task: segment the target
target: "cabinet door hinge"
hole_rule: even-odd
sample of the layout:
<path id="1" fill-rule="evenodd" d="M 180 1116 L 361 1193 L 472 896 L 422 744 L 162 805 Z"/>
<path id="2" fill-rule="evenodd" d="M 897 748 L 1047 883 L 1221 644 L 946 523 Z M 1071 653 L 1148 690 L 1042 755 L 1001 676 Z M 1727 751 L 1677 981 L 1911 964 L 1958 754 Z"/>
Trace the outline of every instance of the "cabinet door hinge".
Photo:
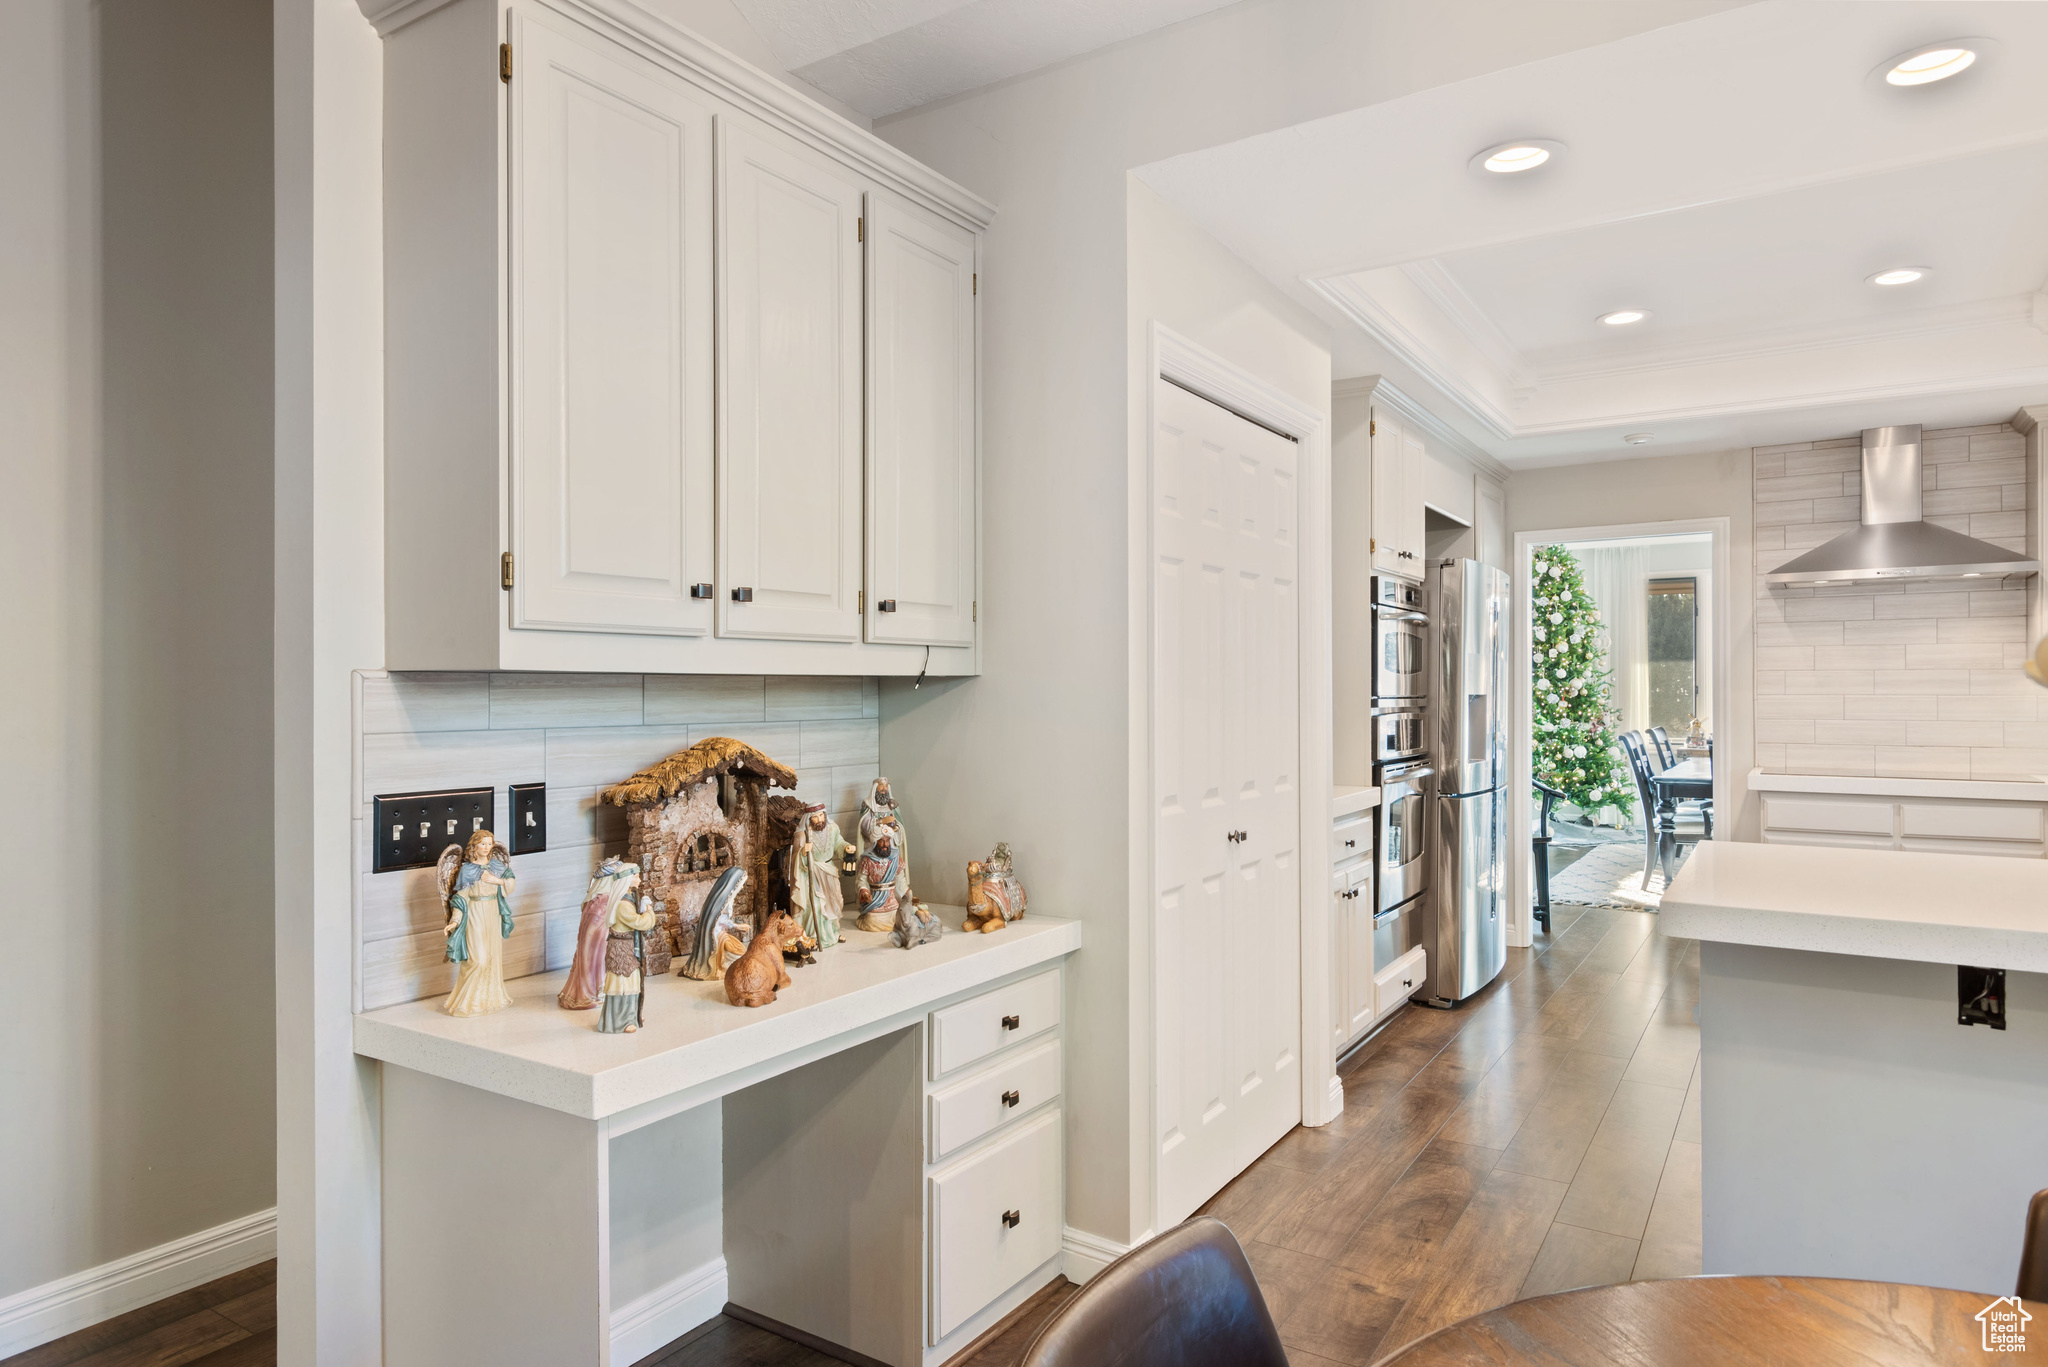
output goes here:
<path id="1" fill-rule="evenodd" d="M 506 590 L 511 590 L 514 585 L 514 559 L 512 551 L 505 551 L 501 557 L 501 587 Z"/>
<path id="2" fill-rule="evenodd" d="M 972 615 L 971 620 L 978 623 L 978 600 L 974 600 L 972 606 Z"/>
<path id="3" fill-rule="evenodd" d="M 972 279 L 972 294 L 978 297 L 978 272 L 973 274 Z"/>
<path id="4" fill-rule="evenodd" d="M 1376 436 L 1377 428 L 1376 419 L 1369 420 L 1369 436 Z"/>
<path id="5" fill-rule="evenodd" d="M 864 613 L 865 607 L 865 590 L 857 590 L 857 612 Z"/>
<path id="6" fill-rule="evenodd" d="M 512 78 L 512 46 L 508 43 L 501 43 L 499 51 L 499 72 L 501 81 L 509 83 Z"/>
<path id="7" fill-rule="evenodd" d="M 1369 538 L 1369 552 L 1376 551 L 1376 538 Z"/>
<path id="8" fill-rule="evenodd" d="M 862 217 L 857 217 L 856 223 L 857 233 L 857 242 L 864 242 L 864 216 Z"/>

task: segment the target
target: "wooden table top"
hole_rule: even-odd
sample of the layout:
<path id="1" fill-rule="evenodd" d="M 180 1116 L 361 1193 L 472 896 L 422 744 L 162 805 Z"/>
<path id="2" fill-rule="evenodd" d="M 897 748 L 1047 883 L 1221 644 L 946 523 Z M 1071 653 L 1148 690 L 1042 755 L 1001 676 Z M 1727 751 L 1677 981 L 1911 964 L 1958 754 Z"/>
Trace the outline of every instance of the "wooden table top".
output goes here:
<path id="1" fill-rule="evenodd" d="M 1712 779 L 1712 762 L 1707 759 L 1685 759 L 1653 775 L 1653 781 L 1669 783 L 1710 783 Z"/>
<path id="2" fill-rule="evenodd" d="M 2010 1353 L 1988 1354 L 1983 1349 L 1985 1326 L 1975 1318 L 1997 1299 L 1991 1295 L 1897 1284 L 1799 1277 L 1703 1277 L 1603 1286 L 1522 1300 L 1450 1325 L 1381 1360 L 1380 1367 L 1502 1367 L 1526 1364 L 1548 1367 L 1794 1367 L 1921 1367 L 2010 1358 Z M 2027 1302 L 2032 1338 L 2048 1349 L 2048 1305 Z"/>

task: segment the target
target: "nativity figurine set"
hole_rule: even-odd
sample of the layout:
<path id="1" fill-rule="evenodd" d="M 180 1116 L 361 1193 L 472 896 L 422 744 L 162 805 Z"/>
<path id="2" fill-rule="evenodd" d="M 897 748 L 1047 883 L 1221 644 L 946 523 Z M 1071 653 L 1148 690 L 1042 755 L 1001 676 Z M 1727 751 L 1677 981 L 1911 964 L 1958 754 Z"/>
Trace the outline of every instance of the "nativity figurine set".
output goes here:
<path id="1" fill-rule="evenodd" d="M 603 790 L 600 800 L 626 809 L 628 855 L 606 858 L 593 873 L 580 911 L 573 958 L 556 1000 L 567 1011 L 594 1010 L 600 1033 L 636 1033 L 645 1023 L 648 980 L 666 974 L 720 984 L 730 1005 L 765 1006 L 793 982 L 789 969 L 810 965 L 842 942 L 846 876 L 855 879 L 854 925 L 906 950 L 939 939 L 945 928 L 935 912 L 912 894 L 908 834 L 887 778 L 876 778 L 863 801 L 856 843 L 850 843 L 823 807 L 771 789 L 795 789 L 795 772 L 742 741 L 713 736 Z M 458 965 L 456 983 L 442 1009 L 457 1016 L 481 1015 L 512 1005 L 504 984 L 504 942 L 514 931 L 510 899 L 516 881 L 507 851 L 489 831 L 476 831 L 464 845 L 450 845 L 437 864 L 449 961 Z M 999 843 L 987 860 L 970 861 L 967 930 L 990 933 L 1023 916 L 1026 901 L 1006 844 Z"/>

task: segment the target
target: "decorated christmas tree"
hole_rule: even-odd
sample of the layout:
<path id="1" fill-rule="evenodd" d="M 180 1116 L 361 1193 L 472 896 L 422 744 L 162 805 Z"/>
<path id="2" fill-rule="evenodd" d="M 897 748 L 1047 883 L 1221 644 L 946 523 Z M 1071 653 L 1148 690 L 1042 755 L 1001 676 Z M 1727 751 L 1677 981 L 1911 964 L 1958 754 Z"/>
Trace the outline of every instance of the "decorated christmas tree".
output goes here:
<path id="1" fill-rule="evenodd" d="M 1532 640 L 1534 778 L 1560 791 L 1587 815 L 1611 805 L 1627 816 L 1633 809 L 1635 793 L 1622 757 L 1612 744 L 1618 728 L 1611 706 L 1611 678 L 1607 663 L 1607 641 L 1595 602 L 1585 588 L 1580 565 L 1562 545 L 1539 547 L 1534 554 Z"/>

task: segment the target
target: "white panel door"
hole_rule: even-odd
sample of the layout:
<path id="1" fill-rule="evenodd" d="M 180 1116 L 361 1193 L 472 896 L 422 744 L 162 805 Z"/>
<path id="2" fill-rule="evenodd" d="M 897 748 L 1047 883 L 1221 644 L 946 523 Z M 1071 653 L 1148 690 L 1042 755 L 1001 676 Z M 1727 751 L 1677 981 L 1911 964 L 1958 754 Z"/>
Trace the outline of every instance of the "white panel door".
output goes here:
<path id="1" fill-rule="evenodd" d="M 869 641 L 955 646 L 973 643 L 975 615 L 975 235 L 878 190 L 867 195 L 868 558 L 866 628 Z"/>
<path id="2" fill-rule="evenodd" d="M 514 39 L 521 64 L 510 94 L 511 470 L 510 546 L 516 571 L 510 616 L 513 626 L 700 635 L 712 626 L 709 599 L 691 597 L 691 586 L 712 578 L 712 112 L 674 77 L 622 51 L 596 51 L 524 13 L 514 15 Z M 492 515 L 480 509 L 449 509 L 448 517 Z"/>
<path id="3" fill-rule="evenodd" d="M 1300 1116 L 1300 1041 L 1296 444 L 1164 381 L 1158 381 L 1153 445 L 1154 631 L 1155 969 L 1159 1228 L 1178 1223 L 1298 1123 Z"/>
<path id="4" fill-rule="evenodd" d="M 786 639 L 858 639 L 862 509 L 862 267 L 859 227 L 861 188 L 850 172 L 739 116 L 719 115 L 719 257 L 718 628 L 721 635 Z"/>

